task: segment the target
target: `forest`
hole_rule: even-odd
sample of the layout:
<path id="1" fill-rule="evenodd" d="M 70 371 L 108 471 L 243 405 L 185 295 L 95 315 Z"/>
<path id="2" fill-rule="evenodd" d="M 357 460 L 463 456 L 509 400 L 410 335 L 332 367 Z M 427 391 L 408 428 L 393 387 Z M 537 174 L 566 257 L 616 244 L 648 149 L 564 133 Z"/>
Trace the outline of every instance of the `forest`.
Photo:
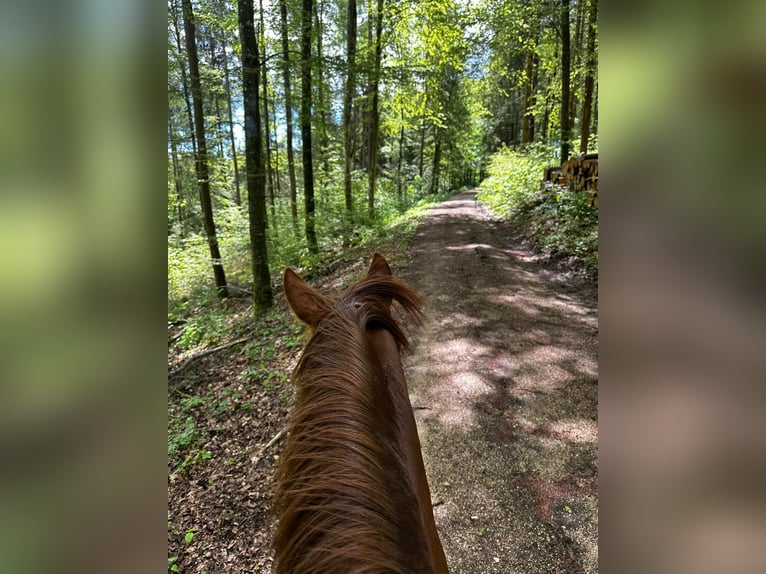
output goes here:
<path id="1" fill-rule="evenodd" d="M 411 208 L 424 205 L 463 187 L 477 185 L 490 175 L 508 182 L 508 163 L 516 165 L 510 181 L 535 192 L 545 165 L 559 164 L 575 153 L 598 152 L 597 0 L 454 0 L 396 1 L 262 0 L 251 2 L 172 0 L 168 2 L 168 232 L 169 320 L 181 318 L 190 301 L 252 291 L 256 315 L 269 308 L 273 301 L 272 279 L 287 264 L 310 269 L 334 261 L 346 250 L 389 234 L 386 229 Z M 507 182 L 484 193 L 489 204 L 509 204 Z"/>
<path id="2" fill-rule="evenodd" d="M 539 432 L 525 422 L 513 441 L 535 454 L 528 464 L 562 469 L 559 477 L 519 472 L 517 459 L 501 464 L 495 496 L 521 498 L 508 501 L 512 509 L 490 518 L 469 510 L 482 490 L 474 473 L 485 457 L 464 455 L 477 447 L 474 434 L 446 434 L 435 449 L 441 455 L 457 452 L 442 474 L 431 450 L 424 448 L 440 534 L 451 570 L 470 572 L 542 571 L 597 571 L 595 368 L 595 282 L 598 271 L 598 1 L 582 0 L 169 0 L 167 13 L 168 87 L 167 237 L 168 249 L 168 571 L 272 572 L 272 498 L 275 470 L 295 394 L 290 378 L 308 334 L 285 305 L 281 275 L 288 266 L 315 287 L 332 294 L 353 284 L 375 252 L 384 255 L 396 277 L 420 272 L 425 301 L 446 301 L 443 309 L 427 307 L 436 318 L 429 336 L 480 349 L 485 334 L 499 342 L 485 350 L 492 365 L 513 364 L 529 344 L 514 329 L 526 324 L 530 333 L 565 342 L 566 350 L 547 344 L 518 368 L 546 375 L 536 383 L 547 389 L 549 371 L 566 373 L 578 383 L 550 396 L 540 415 L 562 436 L 576 419 L 578 436 L 556 450 L 540 444 Z M 440 422 L 440 406 L 485 368 L 479 363 L 463 371 L 445 357 L 426 366 L 455 374 L 429 376 L 439 396 L 414 408 Z M 494 413 L 497 426 L 518 415 L 516 399 L 502 399 L 509 410 L 480 400 L 459 402 L 467 418 Z M 565 293 L 536 284 L 560 266 Z M 520 509 L 535 508 L 534 491 L 541 497 L 540 514 L 524 516 Z M 505 384 L 493 369 L 482 384 Z M 516 519 L 526 535 L 509 534 Z M 539 258 L 543 263 L 531 270 L 524 266 Z M 558 464 L 563 452 L 574 463 Z M 527 480 L 520 488 L 506 481 Z M 509 551 L 509 539 L 521 549 Z"/>

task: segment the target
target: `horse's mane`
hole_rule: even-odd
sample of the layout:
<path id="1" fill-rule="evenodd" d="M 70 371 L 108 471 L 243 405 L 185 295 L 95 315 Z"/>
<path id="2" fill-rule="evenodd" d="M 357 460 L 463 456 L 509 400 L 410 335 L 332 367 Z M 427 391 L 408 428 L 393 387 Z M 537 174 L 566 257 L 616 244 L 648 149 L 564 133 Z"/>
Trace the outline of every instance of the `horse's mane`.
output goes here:
<path id="1" fill-rule="evenodd" d="M 397 301 L 408 316 L 419 322 L 422 316 L 421 301 L 418 295 L 403 283 L 391 277 L 369 276 L 355 284 L 334 302 L 311 336 L 293 374 L 296 398 L 288 426 L 289 436 L 277 471 L 274 507 L 279 519 L 274 541 L 276 572 L 301 574 L 345 572 L 408 572 L 413 566 L 402 553 L 403 537 L 418 536 L 407 530 L 407 524 L 417 524 L 417 506 L 412 488 L 402 488 L 402 482 L 407 480 L 396 438 L 395 411 L 380 359 L 368 336 L 368 329 L 386 328 L 401 347 L 407 347 L 407 336 L 390 312 L 390 301 Z"/>

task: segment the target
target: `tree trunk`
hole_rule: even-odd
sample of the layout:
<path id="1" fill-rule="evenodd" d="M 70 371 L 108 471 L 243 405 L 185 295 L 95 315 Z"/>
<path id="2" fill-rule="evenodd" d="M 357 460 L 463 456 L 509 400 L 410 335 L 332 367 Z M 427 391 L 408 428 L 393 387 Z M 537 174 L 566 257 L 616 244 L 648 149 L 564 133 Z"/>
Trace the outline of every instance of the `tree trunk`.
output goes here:
<path id="1" fill-rule="evenodd" d="M 378 164 L 379 124 L 380 120 L 379 113 L 379 81 L 382 52 L 382 32 L 384 0 L 377 0 L 377 7 L 375 37 L 375 51 L 372 75 L 370 84 L 372 99 L 370 126 L 370 152 L 368 202 L 368 211 L 370 219 L 374 218 L 375 192 Z"/>
<path id="2" fill-rule="evenodd" d="M 365 70 L 366 78 L 364 97 L 361 109 L 361 114 L 362 132 L 360 150 L 361 165 L 369 174 L 370 158 L 370 150 L 369 148 L 370 140 L 372 77 L 372 58 L 374 54 L 371 48 L 373 45 L 372 10 L 372 0 L 366 0 L 367 24 L 367 40 L 365 48 L 362 52 L 364 59 L 363 69 Z"/>
<path id="3" fill-rule="evenodd" d="M 283 60 L 283 68 L 285 103 L 286 127 L 286 143 L 288 170 L 290 201 L 291 213 L 294 231 L 297 235 L 298 223 L 296 179 L 293 146 L 293 127 L 292 104 L 289 55 L 289 47 L 287 27 L 287 15 L 286 0 L 279 0 L 279 4 L 281 21 L 281 36 Z"/>
<path id="4" fill-rule="evenodd" d="M 593 125 L 591 129 L 591 133 L 598 134 L 598 112 L 599 108 L 598 101 L 599 90 L 598 88 L 598 84 L 596 81 L 594 88 L 594 95 L 593 118 Z"/>
<path id="5" fill-rule="evenodd" d="M 234 200 L 237 205 L 241 205 L 241 195 L 236 144 L 233 127 L 232 94 L 229 72 L 228 61 L 228 56 L 226 52 L 226 46 L 224 42 L 222 45 L 223 55 L 222 53 L 225 85 L 227 92 L 227 99 L 228 117 L 229 133 L 234 173 L 235 192 L 235 196 Z"/>
<path id="6" fill-rule="evenodd" d="M 442 149 L 440 134 L 438 126 L 434 126 L 434 152 L 432 168 L 432 176 L 431 180 L 430 193 L 434 194 L 438 193 L 439 188 L 440 168 Z"/>
<path id="7" fill-rule="evenodd" d="M 421 121 L 420 139 L 419 152 L 419 160 L 418 162 L 419 176 L 422 181 L 424 170 L 424 154 L 425 142 L 426 122 L 424 117 Z"/>
<path id="8" fill-rule="evenodd" d="M 580 72 L 583 59 L 584 45 L 584 27 L 586 10 L 585 7 L 587 0 L 577 0 L 575 19 L 575 29 L 574 40 L 571 49 L 572 48 L 570 70 L 573 66 L 573 77 L 570 81 L 570 109 L 569 113 L 570 123 L 570 128 L 573 129 L 575 120 L 578 116 L 578 106 L 579 100 L 577 96 L 577 90 L 571 87 L 579 85 Z"/>
<path id="9" fill-rule="evenodd" d="M 562 163 L 568 159 L 569 155 L 570 122 L 569 113 L 570 83 L 570 13 L 569 4 L 570 0 L 561 0 L 561 30 L 562 42 L 561 75 L 562 88 L 561 103 L 561 148 L 560 159 Z"/>
<path id="10" fill-rule="evenodd" d="M 402 198 L 402 179 L 401 175 L 402 167 L 403 154 L 404 136 L 404 108 L 402 108 L 401 113 L 401 121 L 399 139 L 399 150 L 397 170 L 397 196 L 400 202 Z"/>
<path id="11" fill-rule="evenodd" d="M 197 152 L 197 146 L 191 100 L 189 90 L 189 85 L 186 73 L 186 68 L 181 61 L 180 65 L 182 84 L 182 89 L 187 112 L 188 125 L 193 154 L 196 156 Z M 180 58 L 183 53 L 179 28 L 177 7 L 175 2 L 171 2 L 171 10 L 173 14 L 173 21 L 177 50 Z"/>
<path id="12" fill-rule="evenodd" d="M 587 153 L 587 148 L 590 132 L 591 116 L 591 112 L 593 105 L 593 97 L 595 80 L 596 62 L 596 29 L 598 5 L 598 0 L 590 0 L 587 53 L 585 85 L 584 88 L 584 99 L 582 115 L 580 149 L 580 153 Z"/>
<path id="13" fill-rule="evenodd" d="M 245 125 L 245 153 L 248 195 L 249 226 L 252 255 L 253 293 L 253 308 L 256 315 L 271 307 L 273 300 L 267 254 L 265 169 L 262 148 L 259 93 L 259 56 L 258 43 L 255 32 L 253 0 L 238 0 L 239 31 L 242 50 L 243 102 Z"/>
<path id="14" fill-rule="evenodd" d="M 265 61 L 261 64 L 262 82 L 263 118 L 265 134 L 265 152 L 266 150 L 265 162 L 267 191 L 271 208 L 272 231 L 276 231 L 276 213 L 274 189 L 273 176 L 271 161 L 271 133 L 269 119 L 268 88 L 268 80 L 267 69 Z M 260 43 L 260 47 L 265 59 L 266 49 L 263 4 L 262 0 L 259 0 L 259 12 L 260 32 L 259 37 Z"/>
<path id="15" fill-rule="evenodd" d="M 313 0 L 303 0 L 301 35 L 301 124 L 305 211 L 305 226 L 307 243 L 311 253 L 318 253 L 318 247 L 315 226 L 314 176 L 313 171 L 311 114 L 312 102 L 311 73 L 311 45 Z"/>
<path id="16" fill-rule="evenodd" d="M 183 207 L 183 190 L 180 178 L 181 171 L 178 159 L 177 146 L 172 128 L 172 111 L 169 105 L 168 110 L 168 139 L 170 144 L 174 183 L 175 192 L 177 204 L 177 215 L 182 237 L 186 235 Z"/>
<path id="17" fill-rule="evenodd" d="M 208 157 L 205 135 L 204 118 L 202 106 L 202 98 L 197 49 L 195 35 L 195 27 L 191 4 L 191 0 L 182 0 L 187 53 L 188 53 L 197 145 L 197 152 L 195 160 L 197 177 L 199 184 L 201 205 L 203 214 L 203 219 L 209 247 L 217 292 L 220 298 L 228 297 L 227 283 L 222 262 L 214 223 L 210 187 Z"/>
<path id="18" fill-rule="evenodd" d="M 329 160 L 330 155 L 329 150 L 328 131 L 327 127 L 330 122 L 329 106 L 326 91 L 326 84 L 324 78 L 323 47 L 323 40 L 324 32 L 323 28 L 321 0 L 317 0 L 314 7 L 314 19 L 317 55 L 316 78 L 316 95 L 317 101 L 315 107 L 318 118 L 318 131 L 319 145 L 317 149 L 319 153 L 319 160 L 322 166 L 321 188 L 320 199 L 327 198 L 326 191 L 330 169 Z"/>
<path id="19" fill-rule="evenodd" d="M 522 123 L 522 143 L 528 143 L 532 141 L 532 119 L 531 115 L 532 97 L 534 86 L 534 51 L 530 49 L 527 55 L 526 68 L 525 72 L 526 76 L 524 98 L 524 109 Z"/>
<path id="20" fill-rule="evenodd" d="M 344 245 L 349 245 L 353 224 L 353 201 L 351 176 L 353 156 L 353 139 L 352 116 L 353 98 L 355 90 L 355 69 L 357 25 L 357 11 L 356 0 L 348 0 L 347 21 L 347 73 L 344 94 L 343 122 L 344 138 L 344 180 L 345 222 Z"/>

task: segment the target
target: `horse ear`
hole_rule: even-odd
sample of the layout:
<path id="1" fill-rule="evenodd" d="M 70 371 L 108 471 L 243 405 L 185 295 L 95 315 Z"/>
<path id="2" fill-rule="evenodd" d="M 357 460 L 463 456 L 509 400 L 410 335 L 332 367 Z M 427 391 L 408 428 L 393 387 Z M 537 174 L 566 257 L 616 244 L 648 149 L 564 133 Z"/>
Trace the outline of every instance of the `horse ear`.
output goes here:
<path id="1" fill-rule="evenodd" d="M 313 329 L 315 328 L 321 319 L 329 310 L 330 305 L 327 299 L 318 293 L 309 286 L 290 268 L 285 268 L 283 279 L 285 293 L 289 306 L 297 317 Z"/>
<path id="2" fill-rule="evenodd" d="M 373 256 L 372 261 L 367 273 L 367 278 L 376 276 L 381 277 L 391 277 L 392 273 L 391 269 L 385 258 L 380 254 L 376 252 Z"/>

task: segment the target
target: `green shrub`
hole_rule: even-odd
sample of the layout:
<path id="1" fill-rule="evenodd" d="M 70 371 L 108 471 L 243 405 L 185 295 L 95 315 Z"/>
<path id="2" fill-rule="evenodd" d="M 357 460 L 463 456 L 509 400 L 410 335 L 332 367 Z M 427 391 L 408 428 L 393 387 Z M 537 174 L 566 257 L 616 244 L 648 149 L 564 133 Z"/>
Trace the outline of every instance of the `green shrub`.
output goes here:
<path id="1" fill-rule="evenodd" d="M 489 206 L 499 217 L 512 222 L 539 247 L 550 253 L 576 257 L 589 269 L 598 270 L 598 209 L 591 204 L 591 197 L 589 193 L 575 192 L 559 186 L 541 186 L 544 168 L 551 163 L 539 149 L 522 151 L 503 149 L 493 156 L 488 167 L 489 177 L 481 183 L 478 199 Z"/>

